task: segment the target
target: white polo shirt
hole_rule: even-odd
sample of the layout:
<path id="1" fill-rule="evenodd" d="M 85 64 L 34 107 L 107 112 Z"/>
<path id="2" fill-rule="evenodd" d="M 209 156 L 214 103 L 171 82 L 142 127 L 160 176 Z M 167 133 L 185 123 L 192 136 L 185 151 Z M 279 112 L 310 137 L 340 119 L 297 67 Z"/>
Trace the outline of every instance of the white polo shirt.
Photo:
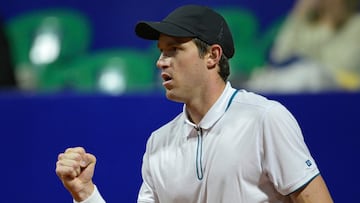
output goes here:
<path id="1" fill-rule="evenodd" d="M 138 197 L 138 203 L 150 203 L 154 202 L 167 203 L 223 203 L 240 202 L 249 203 L 272 202 L 290 202 L 288 195 L 307 183 L 320 173 L 305 143 L 300 129 L 296 121 L 289 111 L 281 104 L 258 95 L 241 90 L 237 92 L 228 83 L 221 96 L 197 126 L 191 123 L 188 119 L 185 109 L 173 120 L 154 132 L 149 139 L 143 159 L 142 175 L 143 181 Z"/>
<path id="2" fill-rule="evenodd" d="M 291 202 L 288 195 L 306 184 L 320 173 L 305 143 L 300 129 L 296 121 L 289 111 L 281 104 L 245 90 L 237 91 L 228 83 L 221 96 L 197 126 L 191 123 L 187 118 L 185 108 L 176 118 L 152 133 L 147 143 L 146 151 L 143 158 L 142 174 L 143 180 L 138 197 L 138 203 L 241 203 L 258 203 L 263 202 L 276 203 Z M 96 188 L 94 192 L 84 203 L 95 203 L 104 202 Z"/>

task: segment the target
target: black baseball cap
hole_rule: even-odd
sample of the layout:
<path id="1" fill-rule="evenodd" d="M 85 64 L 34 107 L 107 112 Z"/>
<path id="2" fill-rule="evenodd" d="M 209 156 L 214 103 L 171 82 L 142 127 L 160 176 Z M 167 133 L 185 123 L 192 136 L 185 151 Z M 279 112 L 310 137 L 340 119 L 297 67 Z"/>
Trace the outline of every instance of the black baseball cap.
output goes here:
<path id="1" fill-rule="evenodd" d="M 228 26 L 224 18 L 220 14 L 205 6 L 195 5 L 185 5 L 176 9 L 172 12 L 160 22 L 148 21 L 141 21 L 136 24 L 135 31 L 138 37 L 150 40 L 159 40 L 160 33 L 175 37 L 191 37 L 198 38 L 210 45 L 219 44 L 222 48 L 225 56 L 229 58 L 233 57 L 234 53 L 234 45 L 232 35 Z"/>

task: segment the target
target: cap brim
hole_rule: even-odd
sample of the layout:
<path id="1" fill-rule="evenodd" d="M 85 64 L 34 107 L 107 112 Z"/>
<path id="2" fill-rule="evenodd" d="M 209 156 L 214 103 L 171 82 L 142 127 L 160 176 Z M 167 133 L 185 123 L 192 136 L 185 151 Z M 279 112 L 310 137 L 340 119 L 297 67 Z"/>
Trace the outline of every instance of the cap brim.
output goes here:
<path id="1" fill-rule="evenodd" d="M 160 35 L 160 33 L 171 36 L 178 37 L 195 37 L 196 35 L 176 25 L 166 22 L 147 22 L 143 21 L 136 24 L 135 31 L 137 35 L 138 36 L 145 39 L 154 40 L 158 40 Z"/>

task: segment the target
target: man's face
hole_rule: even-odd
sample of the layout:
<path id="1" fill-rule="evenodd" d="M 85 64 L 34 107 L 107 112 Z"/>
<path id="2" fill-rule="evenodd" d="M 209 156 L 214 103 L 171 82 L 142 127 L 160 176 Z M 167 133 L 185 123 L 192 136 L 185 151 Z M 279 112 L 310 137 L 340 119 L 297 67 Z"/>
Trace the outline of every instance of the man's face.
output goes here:
<path id="1" fill-rule="evenodd" d="M 161 71 L 161 78 L 163 79 L 163 83 L 162 83 L 166 90 L 166 95 L 169 99 L 180 102 L 186 103 L 193 99 L 199 92 L 205 84 L 206 76 L 206 71 L 207 67 L 204 59 L 200 58 L 198 49 L 192 39 L 193 38 L 180 38 L 161 35 L 158 41 L 158 47 L 161 53 L 156 65 Z"/>

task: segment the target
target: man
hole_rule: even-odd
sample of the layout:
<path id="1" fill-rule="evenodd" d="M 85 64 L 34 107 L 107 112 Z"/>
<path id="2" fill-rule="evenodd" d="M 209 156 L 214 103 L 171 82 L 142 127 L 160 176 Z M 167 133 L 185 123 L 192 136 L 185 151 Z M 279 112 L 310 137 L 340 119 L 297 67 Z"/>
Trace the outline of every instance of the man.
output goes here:
<path id="1" fill-rule="evenodd" d="M 279 103 L 243 90 L 239 91 L 233 89 L 227 79 L 229 72 L 228 59 L 234 55 L 234 46 L 231 34 L 225 21 L 220 15 L 207 7 L 191 5 L 178 8 L 160 22 L 141 22 L 137 24 L 135 30 L 138 36 L 146 39 L 157 40 L 161 53 L 156 65 L 160 68 L 167 99 L 184 103 L 183 111 L 176 118 L 153 133 L 148 141 L 142 167 L 143 182 L 138 197 L 138 203 L 183 203 L 187 202 L 200 203 L 222 203 L 242 202 L 246 203 L 267 202 L 303 202 L 322 203 L 333 202 L 317 167 L 304 142 L 299 126 L 291 114 Z M 77 202 L 96 203 L 104 202 L 92 180 L 96 159 L 92 154 L 88 154 L 82 147 L 68 149 L 58 157 L 56 173 Z"/>

